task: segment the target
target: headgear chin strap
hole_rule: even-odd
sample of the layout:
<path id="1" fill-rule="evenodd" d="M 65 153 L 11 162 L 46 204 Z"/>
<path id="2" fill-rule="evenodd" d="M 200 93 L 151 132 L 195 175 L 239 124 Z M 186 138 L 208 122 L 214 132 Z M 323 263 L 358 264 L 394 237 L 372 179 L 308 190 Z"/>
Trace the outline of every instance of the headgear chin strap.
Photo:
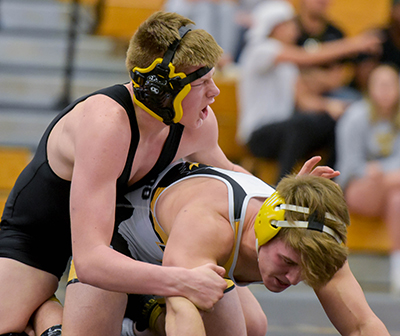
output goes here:
<path id="1" fill-rule="evenodd" d="M 308 221 L 294 221 L 290 222 L 285 220 L 285 210 L 308 214 L 310 213 L 309 208 L 297 206 L 289 204 L 285 204 L 285 200 L 275 191 L 262 205 L 256 218 L 254 227 L 256 236 L 257 251 L 258 251 L 258 247 L 263 245 L 276 236 L 282 227 L 293 228 L 300 228 L 314 230 L 327 233 L 333 237 L 339 244 L 343 243 L 339 236 L 334 230 L 320 222 L 316 218 L 316 214 L 312 213 L 309 217 Z M 341 222 L 339 219 L 328 213 L 324 213 L 324 217 L 337 222 Z"/>
<path id="2" fill-rule="evenodd" d="M 171 63 L 177 48 L 181 40 L 190 29 L 184 26 L 179 29 L 180 39 L 176 39 L 173 43 L 170 44 L 163 58 L 157 58 L 148 68 L 141 68 L 135 67 L 129 72 L 133 83 L 134 99 L 135 103 L 157 119 L 168 125 L 179 122 L 183 116 L 182 101 L 191 89 L 190 83 L 208 73 L 212 69 L 207 67 L 203 67 L 187 75 L 183 72 L 175 73 L 175 66 Z"/>

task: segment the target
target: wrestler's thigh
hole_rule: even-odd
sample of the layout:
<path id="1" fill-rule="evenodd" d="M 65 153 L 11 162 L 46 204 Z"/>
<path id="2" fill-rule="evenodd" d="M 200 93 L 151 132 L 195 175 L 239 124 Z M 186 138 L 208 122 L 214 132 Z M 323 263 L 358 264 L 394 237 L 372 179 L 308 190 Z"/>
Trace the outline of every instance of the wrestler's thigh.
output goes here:
<path id="1" fill-rule="evenodd" d="M 202 314 L 207 336 L 241 336 L 246 335 L 246 330 L 245 319 L 237 290 L 235 288 L 224 294 L 224 297 L 216 304 L 211 312 L 204 312 Z"/>
<path id="2" fill-rule="evenodd" d="M 267 318 L 261 306 L 256 298 L 250 290 L 246 287 L 236 287 L 239 297 L 246 322 L 247 336 L 264 336 L 267 332 Z"/>
<path id="3" fill-rule="evenodd" d="M 122 323 L 127 301 L 127 294 L 108 291 L 78 282 L 68 285 L 66 290 L 63 320 L 63 336 L 120 336 Z"/>
<path id="4" fill-rule="evenodd" d="M 58 281 L 57 277 L 49 273 L 45 272 L 12 259 L 6 258 L 0 258 L 0 334 L 12 332 L 22 332 L 25 328 L 31 316 L 40 305 L 52 296 L 57 289 Z"/>

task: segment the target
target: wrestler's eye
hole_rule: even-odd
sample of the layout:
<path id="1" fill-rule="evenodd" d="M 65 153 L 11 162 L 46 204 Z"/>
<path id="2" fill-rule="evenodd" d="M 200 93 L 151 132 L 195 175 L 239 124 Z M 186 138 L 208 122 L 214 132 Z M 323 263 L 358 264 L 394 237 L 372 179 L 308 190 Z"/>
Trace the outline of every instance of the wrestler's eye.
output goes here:
<path id="1" fill-rule="evenodd" d="M 283 256 L 282 259 L 284 262 L 284 263 L 288 265 L 293 266 L 297 265 L 297 263 L 291 259 Z"/>
<path id="2" fill-rule="evenodd" d="M 200 82 L 195 82 L 195 84 L 191 84 L 191 87 L 198 87 L 206 83 L 204 82 L 206 81 L 202 81 Z"/>

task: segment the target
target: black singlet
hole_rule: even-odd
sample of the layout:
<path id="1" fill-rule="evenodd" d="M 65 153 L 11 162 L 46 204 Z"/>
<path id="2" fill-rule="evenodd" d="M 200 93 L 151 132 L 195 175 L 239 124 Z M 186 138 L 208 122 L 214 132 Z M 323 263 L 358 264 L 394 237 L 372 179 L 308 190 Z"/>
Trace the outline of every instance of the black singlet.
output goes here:
<path id="1" fill-rule="evenodd" d="M 60 278 L 65 270 L 69 259 L 72 254 L 69 203 L 71 182 L 60 178 L 50 168 L 47 157 L 47 145 L 49 134 L 58 121 L 75 107 L 79 103 L 91 96 L 98 94 L 103 94 L 113 99 L 125 109 L 129 118 L 132 136 L 127 161 L 123 172 L 117 181 L 117 198 L 122 197 L 127 191 L 133 161 L 139 141 L 139 131 L 130 93 L 124 85 L 117 85 L 94 92 L 77 100 L 62 111 L 50 124 L 43 135 L 33 158 L 18 178 L 7 200 L 0 225 L 0 257 L 11 258 L 55 275 Z M 149 173 L 132 187 L 138 187 L 150 181 L 172 161 L 178 149 L 184 126 L 180 124 L 173 124 L 158 160 Z"/>

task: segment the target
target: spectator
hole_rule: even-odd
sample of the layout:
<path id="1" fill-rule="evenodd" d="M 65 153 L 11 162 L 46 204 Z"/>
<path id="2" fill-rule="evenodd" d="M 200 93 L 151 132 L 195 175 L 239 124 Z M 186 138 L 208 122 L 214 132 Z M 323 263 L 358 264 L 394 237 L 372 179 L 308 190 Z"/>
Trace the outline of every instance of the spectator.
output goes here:
<path id="1" fill-rule="evenodd" d="M 330 148 L 334 147 L 334 129 L 336 120 L 345 109 L 345 103 L 337 99 L 311 94 L 305 90 L 299 77 L 299 66 L 320 64 L 360 52 L 376 52 L 381 44 L 377 36 L 366 34 L 321 44 L 316 51 L 310 52 L 301 47 L 295 45 L 298 35 L 298 30 L 293 7 L 287 1 L 267 1 L 256 7 L 254 13 L 254 24 L 248 32 L 248 41 L 240 59 L 241 74 L 239 84 L 240 119 L 238 133 L 238 140 L 247 145 L 252 154 L 259 157 L 278 159 L 280 166 L 279 178 L 292 171 L 293 167 L 315 150 L 326 147 Z M 301 110 L 296 108 L 296 95 L 301 97 Z"/>
<path id="2" fill-rule="evenodd" d="M 390 22 L 387 28 L 382 30 L 383 36 L 384 38 L 382 54 L 380 61 L 382 62 L 395 64 L 400 69 L 400 0 L 393 0 L 390 15 Z"/>
<path id="3" fill-rule="evenodd" d="M 392 250 L 390 258 L 391 270 L 390 276 L 392 289 L 394 293 L 400 294 L 400 155 L 400 93 L 398 72 L 394 67 L 387 65 L 380 65 L 370 74 L 368 89 L 368 97 L 361 101 L 353 104 L 347 111 L 338 124 L 337 129 L 338 168 L 342 172 L 337 181 L 345 191 L 345 196 L 350 212 L 356 213 L 368 216 L 381 216 L 385 221 L 392 239 Z"/>
<path id="4" fill-rule="evenodd" d="M 382 53 L 373 57 L 370 55 L 363 55 L 357 59 L 357 66 L 356 66 L 354 79 L 352 85 L 361 92 L 365 92 L 367 88 L 368 79 L 371 72 L 375 67 L 381 63 L 391 63 L 400 68 L 400 0 L 393 0 L 390 12 L 390 17 L 388 26 L 378 30 L 381 33 L 383 42 L 382 45 Z"/>
<path id="5" fill-rule="evenodd" d="M 297 20 L 300 30 L 300 34 L 297 40 L 297 45 L 302 46 L 311 51 L 316 48 L 322 43 L 341 39 L 345 37 L 344 33 L 339 27 L 329 20 L 327 13 L 331 0 L 300 0 L 299 10 Z M 352 102 L 361 98 L 360 92 L 348 86 L 351 62 L 349 58 L 342 58 L 316 66 L 306 67 L 302 69 L 302 75 L 307 79 L 308 87 L 313 89 L 317 93 L 324 94 L 347 101 Z"/>
<path id="6" fill-rule="evenodd" d="M 238 37 L 237 48 L 234 55 L 234 62 L 238 62 L 242 51 L 245 45 L 246 41 L 245 37 L 248 30 L 252 24 L 252 13 L 255 7 L 262 2 L 267 0 L 238 0 L 238 8 L 235 20 L 239 27 L 239 33 Z M 281 0 L 284 1 L 286 0 Z"/>

